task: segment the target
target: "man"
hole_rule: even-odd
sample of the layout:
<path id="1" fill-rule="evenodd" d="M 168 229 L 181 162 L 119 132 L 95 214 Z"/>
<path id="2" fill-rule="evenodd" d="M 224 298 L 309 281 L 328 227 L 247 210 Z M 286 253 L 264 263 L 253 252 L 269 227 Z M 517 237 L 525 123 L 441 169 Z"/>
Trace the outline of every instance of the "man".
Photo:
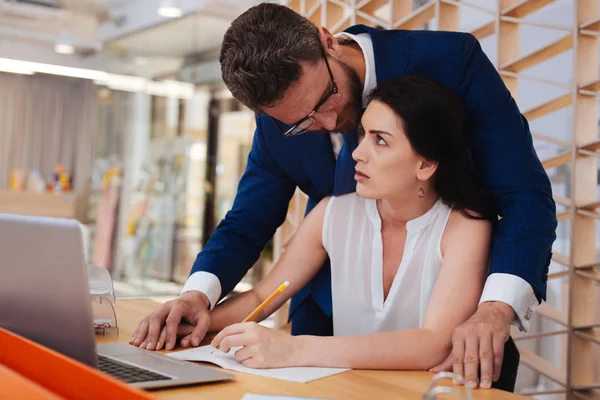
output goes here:
<path id="1" fill-rule="evenodd" d="M 347 193 L 355 190 L 354 167 L 351 154 L 358 141 L 355 131 L 370 91 L 379 83 L 392 77 L 415 74 L 428 76 L 445 84 L 457 93 L 463 102 L 473 164 L 481 185 L 494 196 L 500 219 L 492 244 L 490 271 L 478 309 L 474 315 L 454 332 L 452 352 L 446 361 L 433 370 L 451 370 L 463 377 L 468 385 L 489 388 L 494 380 L 501 388 L 513 390 L 516 365 L 499 380 L 505 349 L 516 351 L 508 333 L 511 323 L 526 331 L 529 319 L 546 292 L 546 278 L 556 226 L 555 207 L 548 178 L 533 148 L 529 127 L 501 79 L 473 36 L 462 33 L 418 31 L 386 31 L 357 25 L 336 38 L 323 28 L 319 29 L 289 8 L 273 4 L 262 4 L 250 9 L 234 21 L 225 35 L 220 56 L 223 78 L 235 98 L 257 113 L 255 136 L 246 171 L 240 182 L 234 205 L 197 259 L 181 296 L 176 300 L 165 304 L 141 322 L 131 342 L 149 349 L 165 344 L 167 349 L 173 348 L 181 321 L 194 327 L 181 340 L 181 346 L 198 346 L 210 323 L 210 311 L 220 299 L 231 291 L 257 259 L 261 250 L 284 220 L 289 201 L 297 186 L 309 196 L 308 211 L 326 195 Z M 314 279 L 291 300 L 292 334 L 332 335 L 330 269 L 326 264 Z"/>

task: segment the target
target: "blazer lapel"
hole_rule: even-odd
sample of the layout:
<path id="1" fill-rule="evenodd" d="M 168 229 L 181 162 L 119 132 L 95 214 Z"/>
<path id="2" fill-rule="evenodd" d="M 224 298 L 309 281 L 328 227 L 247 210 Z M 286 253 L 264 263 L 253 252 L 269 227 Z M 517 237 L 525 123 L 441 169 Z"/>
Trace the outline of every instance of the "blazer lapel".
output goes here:
<path id="1" fill-rule="evenodd" d="M 336 160 L 333 152 L 331 140 L 328 133 L 315 132 L 302 135 L 300 145 L 302 149 L 303 160 L 307 171 L 313 183 L 317 190 L 320 197 L 330 195 L 333 191 L 333 185 Z"/>

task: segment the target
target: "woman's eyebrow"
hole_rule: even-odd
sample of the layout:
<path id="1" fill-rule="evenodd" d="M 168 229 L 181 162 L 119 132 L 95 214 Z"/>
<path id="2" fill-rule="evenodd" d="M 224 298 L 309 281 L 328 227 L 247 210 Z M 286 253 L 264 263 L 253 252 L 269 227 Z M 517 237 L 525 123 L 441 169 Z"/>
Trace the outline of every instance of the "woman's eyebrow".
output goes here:
<path id="1" fill-rule="evenodd" d="M 392 134 L 386 131 L 376 130 L 369 130 L 368 132 L 371 134 L 375 134 L 384 135 L 393 136 Z"/>

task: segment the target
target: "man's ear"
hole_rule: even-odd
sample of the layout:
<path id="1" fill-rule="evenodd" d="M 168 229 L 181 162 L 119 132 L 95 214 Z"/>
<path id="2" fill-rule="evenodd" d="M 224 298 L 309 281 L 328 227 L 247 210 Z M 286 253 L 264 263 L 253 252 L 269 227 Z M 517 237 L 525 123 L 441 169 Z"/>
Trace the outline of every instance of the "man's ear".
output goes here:
<path id="1" fill-rule="evenodd" d="M 326 52 L 332 57 L 339 58 L 340 48 L 339 44 L 337 40 L 328 29 L 324 27 L 320 27 L 319 30 L 320 38 Z"/>
<path id="2" fill-rule="evenodd" d="M 431 160 L 422 158 L 420 162 L 419 169 L 417 172 L 417 178 L 422 181 L 430 179 L 433 175 L 437 169 L 438 162 Z"/>

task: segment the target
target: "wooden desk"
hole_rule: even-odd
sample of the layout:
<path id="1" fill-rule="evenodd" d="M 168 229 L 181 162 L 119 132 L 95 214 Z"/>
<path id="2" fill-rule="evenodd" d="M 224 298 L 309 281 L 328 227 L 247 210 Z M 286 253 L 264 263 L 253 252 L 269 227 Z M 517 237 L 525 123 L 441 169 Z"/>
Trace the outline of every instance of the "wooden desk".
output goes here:
<path id="1" fill-rule="evenodd" d="M 239 400 L 247 393 L 290 395 L 344 400 L 357 399 L 421 399 L 428 388 L 433 374 L 426 372 L 372 371 L 362 370 L 353 370 L 341 374 L 304 384 L 228 371 L 236 375 L 236 380 L 232 381 L 163 390 L 152 392 L 160 399 L 174 399 Z M 119 330 L 119 335 L 98 336 L 97 341 L 103 343 L 127 342 L 141 319 L 158 307 L 158 303 L 148 300 L 139 300 L 119 300 L 115 305 Z M 525 397 L 497 390 L 474 390 L 474 398 L 484 400 L 517 400 Z"/>

